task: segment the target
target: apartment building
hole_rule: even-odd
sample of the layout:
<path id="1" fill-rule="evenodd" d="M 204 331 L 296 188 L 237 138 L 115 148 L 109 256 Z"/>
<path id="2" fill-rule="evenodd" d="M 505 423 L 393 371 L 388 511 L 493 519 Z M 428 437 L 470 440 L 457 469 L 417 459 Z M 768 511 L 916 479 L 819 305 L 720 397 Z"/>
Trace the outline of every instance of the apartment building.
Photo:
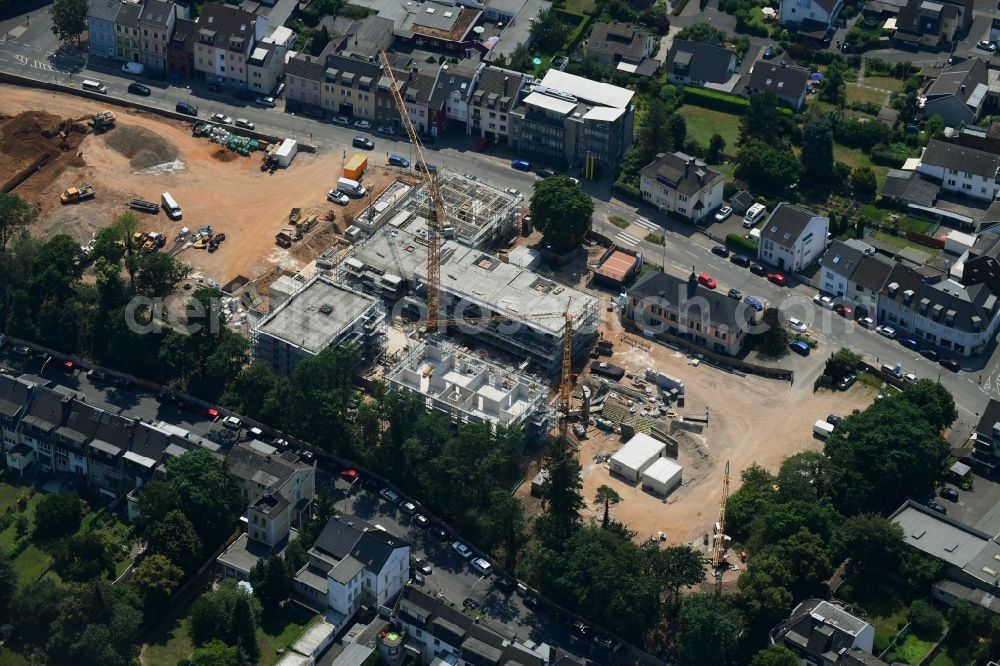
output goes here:
<path id="1" fill-rule="evenodd" d="M 142 8 L 142 4 L 138 2 L 128 1 L 122 3 L 116 15 L 114 24 L 115 30 L 116 56 L 118 60 L 137 63 L 141 62 L 141 44 L 139 24 Z"/>
<path id="2" fill-rule="evenodd" d="M 175 22 L 173 33 L 167 45 L 167 70 L 169 75 L 179 78 L 188 78 L 194 76 L 194 41 L 196 37 L 198 28 L 198 22 L 179 17 Z"/>
<path id="3" fill-rule="evenodd" d="M 35 385 L 22 379 L 5 374 L 0 374 L 0 440 L 2 440 L 4 452 L 9 452 L 21 443 L 19 426 L 21 419 L 25 414 Z"/>
<path id="4" fill-rule="evenodd" d="M 377 59 L 330 53 L 324 53 L 317 57 L 300 54 L 289 60 L 286 69 L 286 103 L 293 110 L 311 107 L 328 115 L 341 115 L 374 121 L 376 117 L 376 88 L 382 77 L 382 68 Z"/>
<path id="5" fill-rule="evenodd" d="M 978 58 L 970 58 L 949 64 L 926 89 L 923 96 L 925 100 L 923 110 L 924 116 L 928 118 L 938 114 L 950 128 L 961 125 L 975 125 L 981 117 L 989 91 L 989 78 L 987 65 Z"/>
<path id="6" fill-rule="evenodd" d="M 87 15 L 88 51 L 93 56 L 114 59 L 117 53 L 115 33 L 115 23 L 117 15 L 122 6 L 121 0 L 90 0 Z"/>
<path id="7" fill-rule="evenodd" d="M 258 95 L 269 95 L 274 91 L 285 72 L 285 61 L 289 50 L 294 46 L 296 34 L 291 30 L 283 26 L 278 26 L 269 36 L 264 38 L 251 52 L 247 60 L 248 73 L 247 84 L 248 89 Z"/>
<path id="8" fill-rule="evenodd" d="M 194 38 L 194 64 L 195 76 L 204 80 L 230 87 L 244 89 L 248 87 L 248 61 L 258 43 L 262 42 L 268 31 L 268 18 L 226 5 L 206 3 L 197 22 L 198 28 Z"/>
<path id="9" fill-rule="evenodd" d="M 758 250 L 758 259 L 782 270 L 795 272 L 800 271 L 819 259 L 826 247 L 826 241 L 829 228 L 829 218 L 817 215 L 805 209 L 783 202 L 777 206 L 761 229 L 761 239 Z"/>
<path id="10" fill-rule="evenodd" d="M 656 206 L 659 210 L 673 213 L 694 222 L 702 220 L 720 207 L 723 201 L 724 178 L 722 174 L 708 168 L 705 163 L 681 152 L 669 154 L 659 154 L 656 160 L 640 170 L 640 189 L 643 199 Z"/>
<path id="11" fill-rule="evenodd" d="M 941 189 L 985 201 L 993 201 L 1000 193 L 1000 155 L 985 151 L 937 140 L 930 140 L 925 148 L 916 169 L 918 173 L 923 174 L 941 183 Z"/>
<path id="12" fill-rule="evenodd" d="M 187 8 L 180 5 L 175 5 L 172 0 L 145 0 L 142 9 L 139 19 L 141 61 L 145 68 L 147 75 L 162 77 L 167 71 L 168 62 L 167 53 L 170 40 L 180 11 L 186 18 Z"/>
<path id="13" fill-rule="evenodd" d="M 468 103 L 468 133 L 496 144 L 506 144 L 511 141 L 512 111 L 530 78 L 518 72 L 490 66 L 482 69 Z"/>

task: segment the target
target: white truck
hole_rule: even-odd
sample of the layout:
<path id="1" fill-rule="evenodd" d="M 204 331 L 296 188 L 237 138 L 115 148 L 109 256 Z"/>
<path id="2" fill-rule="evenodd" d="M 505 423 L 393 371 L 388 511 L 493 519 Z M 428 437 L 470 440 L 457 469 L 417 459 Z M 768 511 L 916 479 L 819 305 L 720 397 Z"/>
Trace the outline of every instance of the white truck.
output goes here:
<path id="1" fill-rule="evenodd" d="M 831 435 L 834 430 L 834 425 L 831 424 L 824 420 L 817 420 L 814 424 L 813 430 L 814 434 L 822 439 L 825 439 Z"/>

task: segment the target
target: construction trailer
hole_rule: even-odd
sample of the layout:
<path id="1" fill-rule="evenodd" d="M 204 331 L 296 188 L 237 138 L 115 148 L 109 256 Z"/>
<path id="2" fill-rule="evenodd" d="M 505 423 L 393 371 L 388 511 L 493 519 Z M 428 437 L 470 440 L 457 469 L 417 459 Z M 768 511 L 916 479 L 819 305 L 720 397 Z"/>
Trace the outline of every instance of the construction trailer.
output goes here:
<path id="1" fill-rule="evenodd" d="M 345 165 L 343 171 L 343 177 L 356 181 L 360 181 L 363 175 L 366 171 L 368 167 L 368 157 L 363 154 L 354 154 L 351 158 Z"/>
<path id="2" fill-rule="evenodd" d="M 296 141 L 287 137 L 272 153 L 272 157 L 279 167 L 287 168 L 297 153 L 298 147 Z"/>
<path id="3" fill-rule="evenodd" d="M 639 481 L 641 476 L 653 463 L 665 454 L 665 444 L 643 433 L 637 433 L 621 448 L 610 457 L 609 464 L 610 471 L 619 475 L 628 481 L 634 483 Z"/>
<path id="4" fill-rule="evenodd" d="M 660 457 L 653 462 L 642 474 L 642 488 L 665 497 L 682 483 L 682 466 L 668 458 Z"/>

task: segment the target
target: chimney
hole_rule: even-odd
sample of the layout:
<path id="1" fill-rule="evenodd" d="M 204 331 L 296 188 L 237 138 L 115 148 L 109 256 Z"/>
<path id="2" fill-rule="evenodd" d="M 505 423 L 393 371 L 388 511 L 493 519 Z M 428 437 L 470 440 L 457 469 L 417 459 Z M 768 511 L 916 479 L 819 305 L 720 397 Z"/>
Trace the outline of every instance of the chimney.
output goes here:
<path id="1" fill-rule="evenodd" d="M 508 93 L 509 76 L 505 76 L 503 80 L 503 94 L 506 96 Z"/>

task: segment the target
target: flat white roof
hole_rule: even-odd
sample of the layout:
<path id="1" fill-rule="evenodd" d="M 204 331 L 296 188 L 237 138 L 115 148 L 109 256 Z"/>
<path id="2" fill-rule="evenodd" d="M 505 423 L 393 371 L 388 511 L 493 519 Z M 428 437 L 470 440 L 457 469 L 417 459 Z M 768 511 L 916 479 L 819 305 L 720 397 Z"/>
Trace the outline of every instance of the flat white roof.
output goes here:
<path id="1" fill-rule="evenodd" d="M 315 657 L 317 651 L 336 631 L 336 627 L 325 621 L 320 621 L 305 631 L 292 646 L 292 649 L 302 654 Z"/>
<path id="2" fill-rule="evenodd" d="M 536 92 L 531 92 L 524 100 L 524 104 L 536 106 L 565 115 L 573 111 L 577 107 L 576 103 Z"/>
<path id="3" fill-rule="evenodd" d="M 634 95 L 634 91 L 609 84 L 597 82 L 578 76 L 554 69 L 549 69 L 542 81 L 541 85 L 571 94 L 581 99 L 616 108 L 626 108 Z"/>
<path id="4" fill-rule="evenodd" d="M 643 473 L 643 477 L 655 481 L 662 483 L 667 483 L 681 474 L 683 469 L 681 465 L 667 458 L 661 457 L 649 466 Z"/>
<path id="5" fill-rule="evenodd" d="M 583 115 L 584 120 L 608 121 L 608 122 L 616 120 L 626 112 L 623 108 L 602 107 L 595 107 Z"/>
<path id="6" fill-rule="evenodd" d="M 665 450 L 665 444 L 643 433 L 637 433 L 620 449 L 611 458 L 623 466 L 634 470 L 639 468 L 651 458 L 659 456 Z"/>

